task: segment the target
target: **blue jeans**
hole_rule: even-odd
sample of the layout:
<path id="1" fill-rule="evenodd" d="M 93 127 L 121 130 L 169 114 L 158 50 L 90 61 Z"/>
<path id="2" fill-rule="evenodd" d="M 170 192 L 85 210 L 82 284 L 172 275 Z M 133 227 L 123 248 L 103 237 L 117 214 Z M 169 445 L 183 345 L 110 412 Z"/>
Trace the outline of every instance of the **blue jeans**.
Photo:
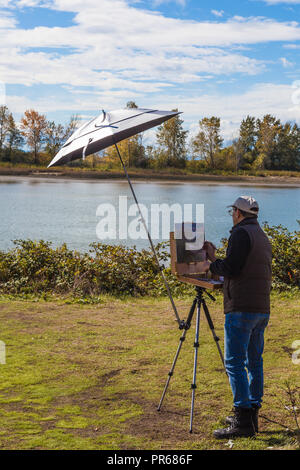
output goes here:
<path id="1" fill-rule="evenodd" d="M 269 314 L 241 312 L 226 313 L 225 324 L 225 365 L 228 375 L 233 395 L 234 407 L 240 407 L 249 408 L 253 405 L 261 407 L 263 392 L 263 360 L 262 356 L 264 347 L 264 332 L 269 320 Z"/>

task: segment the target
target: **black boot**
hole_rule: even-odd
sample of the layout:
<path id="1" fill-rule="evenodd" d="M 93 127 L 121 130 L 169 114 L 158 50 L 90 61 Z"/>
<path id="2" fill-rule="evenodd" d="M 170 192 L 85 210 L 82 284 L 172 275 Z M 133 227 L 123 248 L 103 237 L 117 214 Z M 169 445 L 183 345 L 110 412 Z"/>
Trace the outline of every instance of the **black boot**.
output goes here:
<path id="1" fill-rule="evenodd" d="M 214 431 L 214 437 L 218 439 L 228 439 L 238 437 L 251 437 L 255 435 L 255 430 L 252 418 L 252 409 L 236 407 L 234 409 L 234 414 L 233 419 L 229 427 L 224 429 L 219 429 Z"/>
<path id="2" fill-rule="evenodd" d="M 258 427 L 258 416 L 260 407 L 259 407 L 256 405 L 252 405 L 252 419 L 254 426 L 256 434 L 257 433 L 259 432 Z M 230 415 L 232 416 L 227 416 L 225 420 L 226 424 L 232 424 L 234 417 L 234 416 Z M 234 412 L 234 407 L 232 411 Z"/>

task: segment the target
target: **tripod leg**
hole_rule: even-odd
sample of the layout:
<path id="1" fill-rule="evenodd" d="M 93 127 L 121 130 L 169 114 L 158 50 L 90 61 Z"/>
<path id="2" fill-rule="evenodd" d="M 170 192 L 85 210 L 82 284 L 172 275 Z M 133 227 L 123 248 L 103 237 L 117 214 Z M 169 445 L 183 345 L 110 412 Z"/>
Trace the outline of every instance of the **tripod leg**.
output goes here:
<path id="1" fill-rule="evenodd" d="M 195 347 L 194 359 L 193 381 L 193 382 L 191 386 L 192 390 L 191 410 L 190 421 L 190 433 L 192 433 L 193 421 L 194 410 L 195 392 L 197 387 L 196 384 L 197 362 L 198 356 L 199 340 L 200 318 L 200 313 L 202 298 L 201 296 L 198 300 L 197 307 L 197 315 L 196 326 L 194 349 Z"/>
<path id="2" fill-rule="evenodd" d="M 205 299 L 202 300 L 203 306 L 203 307 L 207 321 L 210 328 L 215 342 L 221 359 L 222 363 L 226 373 L 227 373 L 225 367 L 224 359 L 223 354 L 220 347 L 219 342 L 220 338 L 216 335 L 214 325 L 207 306 L 205 300 Z"/>
<path id="3" fill-rule="evenodd" d="M 195 298 L 191 307 L 185 327 L 184 331 L 181 337 L 175 357 L 170 371 L 168 374 L 168 377 L 165 386 L 157 411 L 160 411 L 163 401 L 169 385 L 171 378 L 173 375 L 176 364 L 184 341 L 186 336 L 187 330 L 189 329 L 190 325 L 196 306 L 197 302 L 197 298 Z"/>
<path id="4" fill-rule="evenodd" d="M 169 385 L 171 378 L 173 375 L 177 360 L 183 343 L 184 342 L 187 331 L 188 330 L 184 330 L 183 334 L 180 339 L 180 341 L 174 360 L 170 371 L 168 374 L 167 382 L 166 382 L 165 386 L 159 405 L 157 409 L 157 411 L 160 411 L 163 401 Z"/>

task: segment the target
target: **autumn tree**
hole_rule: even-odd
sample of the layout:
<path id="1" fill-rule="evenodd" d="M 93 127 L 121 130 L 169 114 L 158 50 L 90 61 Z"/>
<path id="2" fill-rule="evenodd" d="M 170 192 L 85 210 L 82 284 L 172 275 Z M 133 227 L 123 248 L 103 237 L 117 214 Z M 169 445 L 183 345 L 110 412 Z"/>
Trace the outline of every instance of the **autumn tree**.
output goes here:
<path id="1" fill-rule="evenodd" d="M 52 159 L 63 145 L 74 132 L 78 126 L 79 122 L 79 116 L 73 115 L 70 119 L 69 123 L 64 126 L 61 124 L 57 124 L 53 121 L 47 121 L 47 126 L 45 130 L 45 149 L 51 158 Z"/>
<path id="2" fill-rule="evenodd" d="M 280 132 L 281 124 L 280 120 L 273 116 L 267 114 L 261 119 L 257 119 L 257 138 L 256 147 L 258 154 L 258 156 L 253 164 L 254 168 L 264 169 L 268 169 L 272 168 L 272 163 L 275 155 L 279 132 Z"/>
<path id="3" fill-rule="evenodd" d="M 257 137 L 257 132 L 256 121 L 255 117 L 248 116 L 244 119 L 243 119 L 240 125 L 238 143 L 240 149 L 242 153 L 240 161 L 240 167 L 246 167 L 251 165 L 255 159 L 257 155 L 256 143 Z"/>
<path id="4" fill-rule="evenodd" d="M 136 135 L 130 138 L 125 139 L 118 143 L 118 147 L 123 161 L 126 166 L 131 167 L 145 167 L 147 162 L 146 163 L 145 149 L 142 143 L 141 137 L 140 135 Z M 119 166 L 120 162 L 115 146 L 112 146 L 105 150 L 104 155 L 105 160 L 111 167 L 115 166 Z"/>
<path id="5" fill-rule="evenodd" d="M 3 157 L 5 144 L 6 144 L 6 140 L 9 132 L 9 120 L 10 114 L 8 109 L 7 106 L 3 105 L 1 106 L 0 107 L 0 161 Z"/>
<path id="6" fill-rule="evenodd" d="M 276 152 L 274 152 L 272 163 L 272 167 L 275 169 L 284 170 L 300 170 L 300 129 L 297 124 L 286 123 L 282 125 L 279 131 L 276 148 Z"/>
<path id="7" fill-rule="evenodd" d="M 72 115 L 69 121 L 64 128 L 64 134 L 63 138 L 66 140 L 64 141 L 68 140 L 75 131 L 79 126 L 80 122 L 80 118 L 81 119 L 79 115 L 75 114 L 76 115 Z"/>
<path id="8" fill-rule="evenodd" d="M 244 152 L 244 148 L 243 143 L 240 138 L 235 138 L 237 139 L 233 139 L 231 149 L 232 147 L 232 152 L 234 163 L 234 167 L 236 172 L 240 169 L 243 163 Z"/>
<path id="9" fill-rule="evenodd" d="M 14 162 L 17 156 L 18 159 L 18 154 L 20 154 L 20 150 L 19 149 L 23 146 L 24 142 L 24 139 L 20 131 L 15 122 L 14 118 L 12 114 L 10 114 L 8 118 L 8 129 L 6 149 L 6 160 L 13 162 Z"/>
<path id="10" fill-rule="evenodd" d="M 21 131 L 26 140 L 28 147 L 32 150 L 34 157 L 34 163 L 37 164 L 39 163 L 39 153 L 45 140 L 45 135 L 47 127 L 47 120 L 45 116 L 40 114 L 36 111 L 32 109 L 25 111 L 23 118 L 21 120 Z"/>
<path id="11" fill-rule="evenodd" d="M 217 156 L 221 149 L 223 142 L 220 133 L 220 118 L 213 116 L 209 118 L 205 116 L 199 123 L 200 130 L 191 142 L 192 146 L 192 152 L 194 157 L 206 160 L 207 165 L 214 169 L 216 166 L 216 162 Z"/>
<path id="12" fill-rule="evenodd" d="M 177 115 L 167 121 L 166 121 L 160 126 L 158 128 L 156 135 L 158 146 L 157 158 L 161 161 L 161 166 L 169 167 L 168 166 L 181 168 L 185 167 L 187 156 L 186 142 L 188 131 L 183 129 L 183 120 Z M 173 112 L 178 112 L 178 109 L 174 109 Z"/>
<path id="13" fill-rule="evenodd" d="M 48 121 L 47 126 L 45 130 L 45 149 L 51 158 L 52 159 L 56 154 L 58 152 L 64 141 L 64 128 L 61 124 L 57 124 L 53 121 Z"/>
<path id="14" fill-rule="evenodd" d="M 138 109 L 138 107 L 134 101 L 128 101 L 126 105 L 126 108 L 129 109 Z"/>
<path id="15" fill-rule="evenodd" d="M 250 152 L 254 150 L 256 141 L 257 134 L 256 125 L 256 121 L 255 117 L 252 117 L 248 115 L 246 118 L 241 121 L 239 132 L 239 139 L 242 146 L 244 152 Z"/>

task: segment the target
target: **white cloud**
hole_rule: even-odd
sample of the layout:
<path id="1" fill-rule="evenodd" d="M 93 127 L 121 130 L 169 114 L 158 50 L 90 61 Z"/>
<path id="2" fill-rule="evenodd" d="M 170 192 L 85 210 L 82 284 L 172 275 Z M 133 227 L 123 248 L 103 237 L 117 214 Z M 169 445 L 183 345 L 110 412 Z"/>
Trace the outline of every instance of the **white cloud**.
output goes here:
<path id="1" fill-rule="evenodd" d="M 225 140 L 230 140 L 237 135 L 241 120 L 248 115 L 259 117 L 269 113 L 278 117 L 284 122 L 296 120 L 300 125 L 300 106 L 293 103 L 293 97 L 295 90 L 292 85 L 277 85 L 270 83 L 264 83 L 253 86 L 243 93 L 232 93 L 225 95 L 220 93 L 208 94 L 189 94 L 187 89 L 187 94 L 176 96 L 175 98 L 167 94 L 157 95 L 155 99 L 149 98 L 125 91 L 106 92 L 81 96 L 67 95 L 63 101 L 59 101 L 51 96 L 36 100 L 31 100 L 27 98 L 16 96 L 7 96 L 7 104 L 14 113 L 23 113 L 25 109 L 33 107 L 42 113 L 54 112 L 66 109 L 75 112 L 79 109 L 86 110 L 94 110 L 94 116 L 98 113 L 99 109 L 116 109 L 131 99 L 135 100 L 143 99 L 141 106 L 164 109 L 172 109 L 176 106 L 179 110 L 184 112 L 183 117 L 186 128 L 190 129 L 192 135 L 197 132 L 198 121 L 205 116 L 220 116 L 222 120 L 222 133 Z"/>
<path id="2" fill-rule="evenodd" d="M 263 71 L 264 63 L 232 50 L 226 50 L 225 46 L 234 46 L 276 40 L 294 40 L 300 38 L 300 29 L 296 22 L 286 23 L 260 18 L 246 18 L 236 17 L 226 22 L 216 23 L 190 21 L 165 17 L 161 14 L 134 8 L 122 0 L 101 0 L 101 10 L 96 0 L 86 0 L 84 6 L 80 0 L 56 0 L 52 5 L 55 9 L 76 12 L 74 27 L 38 27 L 31 29 L 5 29 L 4 39 L 0 45 L 0 75 L 9 83 L 42 84 L 68 83 L 74 86 L 96 86 L 102 89 L 119 88 L 140 90 L 144 87 L 144 92 L 153 92 L 163 88 L 162 81 L 171 84 L 202 81 L 206 74 L 212 75 L 241 73 L 253 75 Z M 48 53 L 44 48 L 64 48 L 68 55 Z M 148 83 L 143 86 L 140 81 L 158 81 L 155 86 Z M 42 52 L 31 52 L 30 48 L 40 48 Z M 21 0 L 28 4 L 31 0 Z M 10 48 L 9 57 L 6 49 Z"/>
<path id="3" fill-rule="evenodd" d="M 262 0 L 266 3 L 271 5 L 283 3 L 288 4 L 300 4 L 300 0 Z"/>
<path id="4" fill-rule="evenodd" d="M 55 0 L 51 7 L 63 11 L 68 11 L 76 13 L 75 20 L 76 26 L 65 28 L 35 28 L 31 30 L 18 30 L 18 38 L 7 37 L 8 42 L 15 40 L 20 45 L 29 46 L 56 46 L 63 45 L 71 47 L 83 47 L 95 45 L 98 38 L 104 46 L 107 42 L 113 41 L 117 46 L 151 49 L 158 47 L 187 46 L 191 45 L 204 46 L 227 46 L 239 44 L 254 44 L 270 41 L 288 41 L 300 39 L 300 29 L 297 22 L 281 22 L 264 18 L 249 18 L 235 17 L 225 22 L 201 22 L 165 17 L 161 14 L 131 7 L 123 0 L 101 0 L 101 9 L 97 0 L 87 0 L 83 3 L 78 0 Z"/>
<path id="5" fill-rule="evenodd" d="M 18 0 L 16 4 L 18 8 L 19 7 L 51 7 L 52 2 L 50 1 L 52 0 L 47 1 L 47 0 L 44 1 L 40 0 Z"/>
<path id="6" fill-rule="evenodd" d="M 300 40 L 300 28 L 297 22 L 286 22 L 258 17 L 235 17 L 226 21 L 203 22 L 166 17 L 160 13 L 135 8 L 123 0 L 101 0 L 101 9 L 98 0 L 55 0 L 50 4 L 53 9 L 75 13 L 74 25 L 66 27 L 38 27 L 26 30 L 18 27 L 12 16 L 6 16 L 0 26 L 2 39 L 0 45 L 0 77 L 8 83 L 31 85 L 38 84 L 51 85 L 64 84 L 66 93 L 62 99 L 53 95 L 40 99 L 32 100 L 18 96 L 7 96 L 7 102 L 12 111 L 22 113 L 26 108 L 33 107 L 44 113 L 62 110 L 76 111 L 81 108 L 84 113 L 91 110 L 98 111 L 101 107 L 109 109 L 117 108 L 131 99 L 143 106 L 171 109 L 177 106 L 184 111 L 187 124 L 192 125 L 204 115 L 222 115 L 224 134 L 229 137 L 245 114 L 261 115 L 270 112 L 282 118 L 292 119 L 300 114 L 292 107 L 290 86 L 269 84 L 253 86 L 245 93 L 233 94 L 211 93 L 201 94 L 200 87 L 203 81 L 216 76 L 224 80 L 238 73 L 254 75 L 264 70 L 264 62 L 247 56 L 246 46 L 262 43 L 283 41 L 290 42 Z M 197 95 L 191 95 L 189 84 L 200 86 Z M 24 7 L 36 0 L 20 0 Z M 287 67 L 290 61 L 281 57 L 281 63 Z M 57 53 L 49 52 L 46 48 L 57 48 Z M 41 52 L 33 52 L 31 48 L 38 48 Z M 45 5 L 37 0 L 35 4 Z"/>
<path id="7" fill-rule="evenodd" d="M 175 3 L 183 7 L 185 7 L 186 3 L 186 0 L 153 0 L 153 6 L 158 6 L 164 3 Z"/>
<path id="8" fill-rule="evenodd" d="M 287 44 L 283 45 L 284 48 L 289 49 L 300 49 L 300 44 Z"/>
<path id="9" fill-rule="evenodd" d="M 14 18 L 10 12 L 2 10 L 0 10 L 0 30 L 6 30 L 15 28 L 17 23 L 16 19 Z"/>
<path id="10" fill-rule="evenodd" d="M 8 28 L 13 26 L 10 16 L 7 20 L 9 24 L 3 24 L 3 40 L 0 45 L 0 74 L 9 83 L 22 83 L 29 85 L 36 83 L 52 84 L 59 83 L 68 83 L 74 86 L 85 85 L 89 86 L 94 85 L 102 89 L 116 88 L 142 89 L 141 80 L 157 80 L 156 89 L 162 89 L 162 81 L 171 84 L 200 81 L 207 74 L 213 75 L 243 73 L 252 75 L 263 71 L 264 63 L 224 47 L 271 41 L 288 41 L 300 39 L 300 29 L 296 22 L 279 22 L 262 18 L 246 18 L 236 17 L 226 22 L 200 22 L 163 17 L 160 13 L 137 9 L 129 5 L 123 0 L 101 0 L 101 9 L 97 0 L 87 0 L 83 3 L 79 0 L 56 0 L 51 4 L 54 9 L 76 12 L 75 25 L 67 27 L 37 27 L 32 29 Z M 42 52 L 31 52 L 29 48 L 48 48 L 64 48 L 69 55 L 48 53 L 46 49 Z M 147 83 L 144 88 L 146 92 L 154 92 Z M 36 0 L 21 0 L 22 4 L 26 5 Z M 9 47 L 10 55 L 6 52 Z"/>
<path id="11" fill-rule="evenodd" d="M 6 103 L 6 90 L 5 83 L 0 80 L 0 106 L 5 105 Z"/>
<path id="12" fill-rule="evenodd" d="M 211 13 L 216 16 L 218 17 L 222 17 L 224 14 L 224 10 L 213 10 L 215 9 L 211 10 Z"/>
<path id="13" fill-rule="evenodd" d="M 282 64 L 284 68 L 292 67 L 294 64 L 289 61 L 284 57 L 282 57 L 279 59 Z"/>
<path id="14" fill-rule="evenodd" d="M 129 100 L 136 100 L 140 95 L 129 90 L 123 90 L 121 91 L 113 91 L 100 93 L 90 93 L 90 95 L 74 96 L 66 93 L 63 99 L 57 99 L 57 96 L 49 94 L 49 95 L 43 98 L 32 99 L 24 96 L 12 95 L 7 96 L 6 103 L 10 110 L 14 113 L 24 113 L 25 110 L 34 108 L 39 112 L 44 114 L 53 113 L 60 111 L 76 112 L 81 109 L 83 116 L 87 110 L 94 110 L 96 116 L 100 109 L 116 109 L 122 106 Z"/>
<path id="15" fill-rule="evenodd" d="M 225 139 L 229 140 L 236 136 L 241 120 L 248 115 L 259 117 L 269 113 L 278 117 L 284 122 L 296 120 L 300 125 L 300 106 L 296 106 L 293 102 L 293 96 L 296 90 L 290 85 L 280 85 L 269 83 L 263 83 L 252 86 L 245 92 L 241 93 L 229 93 L 225 95 L 220 93 L 210 94 L 200 94 L 196 96 L 179 96 L 176 101 L 176 106 L 184 113 L 183 117 L 187 125 L 192 129 L 197 128 L 197 124 L 200 119 L 205 116 L 220 116 L 222 119 L 222 132 Z M 169 109 L 174 105 L 168 96 L 165 100 L 162 96 L 162 102 L 153 104 L 154 107 L 160 105 L 162 108 Z"/>
<path id="16" fill-rule="evenodd" d="M 116 51 L 112 49 L 104 51 L 97 48 L 65 56 L 58 56 L 41 52 L 23 53 L 20 48 L 12 48 L 9 55 L 0 52 L 0 75 L 8 83 L 31 85 L 36 84 L 69 84 L 73 86 L 92 86 L 103 90 L 118 89 L 126 89 L 149 93 L 157 92 L 175 84 L 201 81 L 207 78 L 206 74 L 220 75 L 227 75 L 234 73 L 255 74 L 263 67 L 259 62 L 241 55 L 228 53 L 218 49 L 212 49 L 208 51 L 198 51 L 191 50 L 189 55 L 170 55 L 167 50 L 163 50 L 156 54 L 135 55 L 132 51 Z M 94 68 L 97 61 L 101 62 L 101 70 Z"/>

